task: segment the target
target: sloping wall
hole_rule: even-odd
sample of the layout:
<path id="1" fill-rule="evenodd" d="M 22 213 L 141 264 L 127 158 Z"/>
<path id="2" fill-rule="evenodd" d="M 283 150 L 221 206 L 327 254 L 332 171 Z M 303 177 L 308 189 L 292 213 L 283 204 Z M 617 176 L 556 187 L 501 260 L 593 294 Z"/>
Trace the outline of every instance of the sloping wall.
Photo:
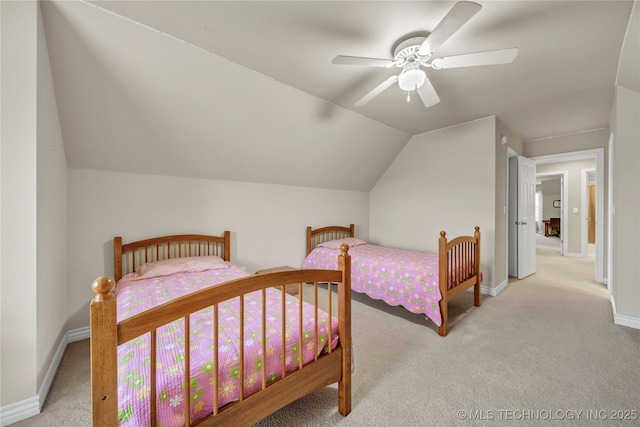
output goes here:
<path id="1" fill-rule="evenodd" d="M 410 138 L 408 134 L 299 90 L 207 51 L 95 7 L 90 2 L 42 2 L 62 129 L 70 168 L 162 175 L 360 191 L 369 191 L 389 164 Z"/>
<path id="2" fill-rule="evenodd" d="M 190 233 L 220 235 L 226 230 L 232 231 L 232 262 L 252 272 L 263 268 L 286 265 L 299 268 L 304 259 L 306 226 L 319 226 L 355 223 L 358 235 L 368 239 L 369 221 L 368 217 L 369 197 L 367 192 L 332 190 L 287 186 L 121 173 L 74 169 L 70 169 L 68 179 L 69 217 L 68 271 L 69 319 L 67 330 L 89 326 L 89 302 L 93 295 L 91 284 L 99 275 L 113 274 L 113 236 L 122 236 L 125 242 L 163 235 Z"/>
<path id="3" fill-rule="evenodd" d="M 402 248 L 437 252 L 439 234 L 442 229 L 451 237 L 472 234 L 475 226 L 480 226 L 482 237 L 482 267 L 484 275 L 484 286 L 494 287 L 495 217 L 495 143 L 496 121 L 494 116 L 415 136 L 407 144 L 387 170 L 370 193 L 370 238 L 372 243 Z"/>

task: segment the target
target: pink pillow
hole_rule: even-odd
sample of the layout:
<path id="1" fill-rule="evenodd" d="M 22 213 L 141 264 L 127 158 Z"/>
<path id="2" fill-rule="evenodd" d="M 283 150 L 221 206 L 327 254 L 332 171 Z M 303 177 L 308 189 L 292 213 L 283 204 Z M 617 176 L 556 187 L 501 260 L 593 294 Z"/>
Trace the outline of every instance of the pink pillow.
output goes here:
<path id="1" fill-rule="evenodd" d="M 324 242 L 316 245 L 320 247 L 324 247 L 330 249 L 340 249 L 340 246 L 344 243 L 348 244 L 350 248 L 351 247 L 367 244 L 368 243 L 364 241 L 356 238 L 345 238 L 341 239 L 338 239 Z"/>
<path id="2" fill-rule="evenodd" d="M 137 268 L 134 277 L 135 280 L 171 275 L 177 273 L 188 273 L 225 268 L 229 268 L 229 264 L 225 262 L 222 258 L 215 256 L 205 256 L 201 257 L 187 257 L 170 259 L 144 264 Z"/>

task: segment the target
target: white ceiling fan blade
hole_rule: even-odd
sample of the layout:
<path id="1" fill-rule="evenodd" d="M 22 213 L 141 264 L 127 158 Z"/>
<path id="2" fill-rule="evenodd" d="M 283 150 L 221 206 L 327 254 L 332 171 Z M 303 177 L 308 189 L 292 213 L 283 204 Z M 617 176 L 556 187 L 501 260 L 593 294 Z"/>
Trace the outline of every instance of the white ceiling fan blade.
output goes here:
<path id="1" fill-rule="evenodd" d="M 483 7 L 479 4 L 466 1 L 461 1 L 456 3 L 444 18 L 440 22 L 424 41 L 418 51 L 419 55 L 426 56 L 434 52 L 447 40 L 463 25 L 477 13 Z"/>
<path id="2" fill-rule="evenodd" d="M 434 105 L 440 102 L 440 99 L 433 86 L 427 77 L 423 85 L 417 89 L 418 94 L 425 106 L 425 107 L 429 107 Z"/>
<path id="3" fill-rule="evenodd" d="M 390 77 L 379 85 L 354 104 L 354 106 L 359 107 L 364 105 L 377 96 L 385 90 L 392 85 L 397 82 L 399 76 L 395 75 Z"/>
<path id="4" fill-rule="evenodd" d="M 340 55 L 333 58 L 332 64 L 351 65 L 363 66 L 382 67 L 388 67 L 393 65 L 393 61 L 388 59 L 372 58 L 363 57 L 345 56 Z"/>
<path id="5" fill-rule="evenodd" d="M 437 58 L 432 61 L 432 68 L 437 69 L 443 69 L 476 66 L 502 64 L 512 63 L 518 55 L 518 48 L 507 48 L 509 49 L 504 49 L 465 54 L 441 58 Z"/>

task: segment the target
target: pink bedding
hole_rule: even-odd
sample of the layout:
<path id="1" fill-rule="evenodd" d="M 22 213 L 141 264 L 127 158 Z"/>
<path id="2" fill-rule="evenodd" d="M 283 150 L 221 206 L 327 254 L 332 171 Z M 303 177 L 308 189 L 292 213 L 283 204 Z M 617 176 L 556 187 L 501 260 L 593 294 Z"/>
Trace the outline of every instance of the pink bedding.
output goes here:
<path id="1" fill-rule="evenodd" d="M 439 288 L 438 263 L 438 255 L 436 254 L 385 247 L 369 244 L 361 244 L 350 248 L 352 277 L 351 282 L 352 290 L 360 293 L 364 293 L 374 299 L 382 300 L 391 305 L 395 306 L 402 305 L 413 313 L 424 314 L 437 325 L 441 326 L 441 316 L 439 306 L 441 295 Z M 323 247 L 316 247 L 306 258 L 301 268 L 312 269 L 337 269 L 337 256 L 340 251 Z"/>
<path id="2" fill-rule="evenodd" d="M 261 388 L 262 363 L 266 363 L 268 382 L 280 378 L 283 357 L 288 372 L 298 369 L 299 343 L 298 298 L 287 295 L 286 308 L 286 350 L 282 350 L 281 319 L 281 290 L 270 288 L 266 291 L 267 305 L 267 355 L 262 355 L 262 291 L 245 295 L 244 370 L 244 397 Z M 193 273 L 184 273 L 144 280 L 133 280 L 133 275 L 124 276 L 117 286 L 118 322 L 149 308 L 203 288 L 247 275 L 242 269 L 232 267 Z M 184 425 L 185 408 L 183 404 L 184 352 L 184 321 L 179 320 L 157 329 L 157 407 L 158 425 L 169 426 Z M 118 378 L 119 424 L 125 426 L 149 425 L 150 416 L 149 341 L 147 334 L 118 347 Z M 213 308 L 209 308 L 190 315 L 191 341 L 191 394 L 189 404 L 193 423 L 212 412 L 214 375 L 213 370 Z M 218 311 L 219 327 L 219 376 L 218 387 L 220 407 L 239 398 L 239 297 L 220 304 Z M 314 359 L 314 307 L 305 303 L 303 318 L 303 364 Z M 329 319 L 327 313 L 319 312 L 319 347 L 326 352 Z M 338 321 L 332 319 L 331 347 L 335 349 L 338 339 Z"/>

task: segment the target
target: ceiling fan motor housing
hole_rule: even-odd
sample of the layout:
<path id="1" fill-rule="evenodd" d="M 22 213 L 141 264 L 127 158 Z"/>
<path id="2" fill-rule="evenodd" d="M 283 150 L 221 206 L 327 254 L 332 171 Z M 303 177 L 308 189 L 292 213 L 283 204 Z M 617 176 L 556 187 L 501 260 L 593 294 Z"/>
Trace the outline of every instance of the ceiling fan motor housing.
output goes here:
<path id="1" fill-rule="evenodd" d="M 394 64 L 397 67 L 403 67 L 409 63 L 416 63 L 420 64 L 425 62 L 430 58 L 432 53 L 430 53 L 426 56 L 418 55 L 418 50 L 426 38 L 427 37 L 412 37 L 398 43 L 393 50 Z"/>

